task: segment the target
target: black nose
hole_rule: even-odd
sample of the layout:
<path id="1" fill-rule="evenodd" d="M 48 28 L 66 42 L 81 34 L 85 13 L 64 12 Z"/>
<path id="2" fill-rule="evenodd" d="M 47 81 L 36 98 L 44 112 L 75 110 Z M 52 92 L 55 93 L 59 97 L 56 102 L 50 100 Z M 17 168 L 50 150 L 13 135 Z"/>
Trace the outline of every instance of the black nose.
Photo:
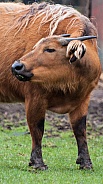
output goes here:
<path id="1" fill-rule="evenodd" d="M 21 63 L 20 62 L 18 59 L 17 62 L 16 60 L 12 66 L 12 73 L 15 74 L 20 72 L 24 70 L 24 65 Z"/>

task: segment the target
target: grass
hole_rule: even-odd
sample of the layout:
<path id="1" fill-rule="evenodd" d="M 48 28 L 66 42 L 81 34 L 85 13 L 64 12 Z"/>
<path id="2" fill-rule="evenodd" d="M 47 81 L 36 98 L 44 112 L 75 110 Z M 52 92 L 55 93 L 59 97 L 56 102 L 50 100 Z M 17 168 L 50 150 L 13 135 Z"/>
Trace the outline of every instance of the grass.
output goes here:
<path id="1" fill-rule="evenodd" d="M 16 128 L 12 128 L 12 130 L 8 130 L 1 128 L 0 131 L 0 137 L 1 141 L 0 148 L 0 184 L 32 184 L 30 183 L 37 184 L 103 184 L 103 141 L 102 136 L 97 136 L 97 138 L 93 132 L 93 136 L 88 136 L 88 141 L 89 149 L 94 168 L 93 170 L 79 170 L 77 165 L 75 163 L 77 155 L 77 148 L 75 139 L 72 132 L 68 131 L 59 133 L 59 136 L 49 137 L 51 138 L 46 138 L 47 135 L 45 133 L 43 140 L 43 157 L 45 162 L 49 168 L 47 171 L 33 171 L 33 169 L 28 166 L 30 156 L 31 148 L 31 139 L 29 134 L 23 134 L 27 131 L 27 127 L 22 127 Z"/>

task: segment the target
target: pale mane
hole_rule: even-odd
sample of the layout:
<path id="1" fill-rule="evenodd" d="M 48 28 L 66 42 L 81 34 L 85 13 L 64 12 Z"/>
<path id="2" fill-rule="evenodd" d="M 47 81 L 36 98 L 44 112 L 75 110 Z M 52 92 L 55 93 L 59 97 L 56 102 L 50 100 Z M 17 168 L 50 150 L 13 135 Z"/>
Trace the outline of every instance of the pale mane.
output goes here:
<path id="1" fill-rule="evenodd" d="M 73 18 L 71 23 L 69 23 L 72 27 L 75 23 L 76 19 L 80 18 L 81 14 L 76 10 L 69 6 L 70 7 L 64 6 L 57 4 L 49 5 L 51 4 L 46 4 L 45 8 L 44 8 L 40 10 L 39 9 L 38 7 L 38 11 L 39 10 L 36 14 L 33 18 L 33 24 L 39 17 L 43 16 L 43 17 L 40 23 L 39 28 L 45 24 L 49 22 L 50 24 L 50 28 L 49 26 L 50 32 L 49 30 L 49 35 L 53 35 L 58 26 L 59 23 L 65 19 L 73 16 L 74 15 L 75 15 L 75 19 L 74 20 Z M 68 24 L 67 26 L 69 26 Z M 33 9 L 33 6 L 32 7 Z"/>
<path id="2" fill-rule="evenodd" d="M 7 13 L 5 14 L 11 13 L 17 11 L 21 10 L 20 11 L 22 10 L 20 9 L 23 9 L 27 6 L 22 3 L 17 3 L 7 2 L 9 3 L 0 2 L 0 14 L 3 13 Z"/>
<path id="3" fill-rule="evenodd" d="M 91 34 L 96 35 L 97 33 L 95 28 L 91 23 L 89 19 L 84 16 L 76 10 L 70 6 L 66 6 L 57 4 L 53 4 L 45 3 L 46 2 L 38 4 L 39 3 L 33 3 L 32 5 L 28 5 L 12 3 L 6 3 L 5 9 L 7 9 L 7 14 L 12 13 L 15 15 L 14 24 L 8 31 L 8 32 L 12 30 L 10 29 L 14 29 L 17 28 L 16 34 L 18 34 L 22 29 L 22 31 L 26 29 L 28 26 L 32 26 L 36 21 L 37 19 L 41 18 L 41 21 L 39 25 L 38 26 L 38 33 L 40 29 L 44 24 L 49 23 L 49 35 L 53 35 L 55 32 L 60 22 L 67 18 L 72 17 L 71 20 L 72 21 L 69 21 L 65 28 L 65 32 L 68 28 L 74 27 L 73 26 L 77 28 L 78 30 L 78 26 L 84 32 L 88 32 L 83 34 L 87 35 L 85 34 Z M 5 4 L 4 2 L 2 5 Z M 79 21 L 79 26 L 78 24 Z"/>
<path id="4" fill-rule="evenodd" d="M 42 18 L 40 23 L 38 27 L 38 32 L 40 28 L 40 27 L 49 22 L 50 26 L 49 27 L 49 35 L 53 35 L 57 28 L 59 23 L 65 19 L 73 16 L 74 18 L 71 19 L 71 22 L 68 23 L 68 25 L 66 25 L 66 29 L 68 29 L 68 27 L 77 26 L 78 28 L 78 21 L 77 21 L 78 19 L 80 23 L 79 28 L 81 25 L 81 29 L 83 29 L 84 30 L 86 26 L 87 23 L 89 27 L 90 22 L 89 19 L 84 16 L 76 10 L 70 6 L 66 6 L 57 4 L 53 4 L 43 3 L 37 4 L 39 3 L 34 3 L 31 5 L 24 8 L 26 9 L 21 11 L 23 11 L 23 14 L 18 16 L 14 26 L 19 27 L 18 32 L 20 31 L 33 24 L 35 24 L 35 22 L 38 18 Z M 90 25 L 93 29 L 92 31 L 96 34 L 96 28 Z M 30 25 L 29 24 L 30 22 Z"/>

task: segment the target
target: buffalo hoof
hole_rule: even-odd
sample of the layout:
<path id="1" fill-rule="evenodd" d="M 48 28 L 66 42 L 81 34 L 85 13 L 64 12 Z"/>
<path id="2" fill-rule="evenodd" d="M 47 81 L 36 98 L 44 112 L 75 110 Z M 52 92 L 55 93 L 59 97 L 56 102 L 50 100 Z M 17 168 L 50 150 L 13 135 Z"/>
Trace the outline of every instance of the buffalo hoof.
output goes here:
<path id="1" fill-rule="evenodd" d="M 93 168 L 92 164 L 88 165 L 80 165 L 79 169 L 80 169 L 83 170 L 81 169 L 85 170 L 89 170 L 93 169 Z"/>
<path id="2" fill-rule="evenodd" d="M 31 162 L 29 162 L 29 166 L 32 166 L 34 168 L 32 169 L 38 170 L 42 170 L 43 171 L 48 169 L 48 166 L 44 164 L 34 164 Z"/>
<path id="3" fill-rule="evenodd" d="M 80 167 L 78 168 L 86 170 L 87 169 L 88 170 L 93 169 L 92 163 L 90 159 L 88 159 L 86 160 L 80 157 L 78 157 L 76 161 L 76 164 L 80 164 Z"/>

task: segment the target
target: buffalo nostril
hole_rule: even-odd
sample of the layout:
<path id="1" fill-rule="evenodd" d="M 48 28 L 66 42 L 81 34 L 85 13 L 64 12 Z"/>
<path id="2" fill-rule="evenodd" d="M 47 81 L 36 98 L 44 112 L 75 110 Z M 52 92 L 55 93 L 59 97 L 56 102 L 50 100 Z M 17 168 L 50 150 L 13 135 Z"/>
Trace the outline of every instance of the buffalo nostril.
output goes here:
<path id="1" fill-rule="evenodd" d="M 20 63 L 20 60 L 18 60 L 14 62 L 11 68 L 12 72 L 13 75 L 20 81 L 29 81 L 33 75 L 32 73 L 27 70 L 26 69 L 24 64 Z"/>
<path id="2" fill-rule="evenodd" d="M 21 70 L 23 68 L 23 64 L 18 64 L 20 65 L 15 66 L 16 71 L 17 70 Z"/>
<path id="3" fill-rule="evenodd" d="M 12 71 L 22 71 L 24 69 L 24 65 L 21 63 L 20 63 L 19 59 L 17 62 L 16 60 L 12 66 Z"/>

